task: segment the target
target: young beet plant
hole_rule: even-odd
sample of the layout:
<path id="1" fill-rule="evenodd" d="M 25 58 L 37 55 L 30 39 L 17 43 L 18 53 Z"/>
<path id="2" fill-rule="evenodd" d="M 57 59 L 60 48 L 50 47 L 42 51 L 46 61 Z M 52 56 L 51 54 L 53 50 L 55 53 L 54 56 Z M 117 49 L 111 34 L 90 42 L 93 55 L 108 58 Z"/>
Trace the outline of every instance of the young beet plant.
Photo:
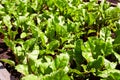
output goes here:
<path id="1" fill-rule="evenodd" d="M 15 62 L 5 59 L 1 59 L 0 61 L 6 62 L 12 66 L 14 66 L 17 71 L 23 74 L 22 80 L 29 80 L 27 79 L 36 80 L 51 80 L 49 79 L 56 80 L 78 80 L 93 79 L 92 76 L 95 79 L 108 79 L 113 80 L 111 79 L 119 80 L 120 76 L 120 71 L 115 68 L 119 64 L 120 60 L 119 58 L 120 56 L 117 52 L 119 49 L 119 36 L 117 36 L 114 40 L 111 36 L 111 30 L 119 35 L 119 31 L 120 5 L 114 7 L 110 7 L 110 4 L 106 3 L 106 1 L 102 0 L 99 5 L 97 0 L 91 0 L 88 2 L 84 2 L 81 0 L 38 0 L 32 1 L 34 0 L 14 0 L 10 1 L 6 0 L 2 0 L 0 6 L 0 31 L 4 36 L 4 41 L 10 48 L 13 52 L 15 56 Z M 112 56 L 112 58 L 109 57 Z"/>

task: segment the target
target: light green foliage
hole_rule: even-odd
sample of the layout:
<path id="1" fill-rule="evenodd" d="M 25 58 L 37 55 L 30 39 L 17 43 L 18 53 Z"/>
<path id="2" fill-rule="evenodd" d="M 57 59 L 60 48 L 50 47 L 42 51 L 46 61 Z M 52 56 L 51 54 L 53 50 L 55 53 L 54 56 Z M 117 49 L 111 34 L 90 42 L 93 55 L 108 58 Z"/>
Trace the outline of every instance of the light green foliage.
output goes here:
<path id="1" fill-rule="evenodd" d="M 15 66 L 15 62 L 11 60 L 5 59 L 0 59 L 0 61 L 10 64 L 11 66 Z"/>
<path id="2" fill-rule="evenodd" d="M 35 80 L 40 80 L 38 77 L 32 74 L 31 74 L 27 76 L 22 78 L 21 80 L 30 80 L 28 79 Z"/>
<path id="3" fill-rule="evenodd" d="M 97 58 L 97 59 L 91 62 L 89 62 L 88 67 L 88 69 L 92 68 L 96 68 L 94 69 L 98 70 L 103 67 L 104 63 L 104 58 L 100 56 Z"/>
<path id="4" fill-rule="evenodd" d="M 120 55 L 118 54 L 120 46 L 120 4 L 115 7 L 109 6 L 111 5 L 105 1 L 107 0 L 101 0 L 101 4 L 98 4 L 98 0 L 91 0 L 88 2 L 83 2 L 83 0 L 0 0 L 0 31 L 4 36 L 4 41 L 9 48 L 11 49 L 15 56 L 15 60 L 17 61 L 17 66 L 13 60 L 0 59 L 0 61 L 5 62 L 15 67 L 16 70 L 24 75 L 20 80 L 29 80 L 27 79 L 36 80 L 80 80 L 91 79 L 91 74 L 95 77 L 100 77 L 101 80 L 119 80 L 120 71 L 115 68 L 120 62 Z M 112 38 L 111 35 L 114 31 L 116 35 L 116 38 Z"/>
<path id="5" fill-rule="evenodd" d="M 50 50 L 54 50 L 60 46 L 58 45 L 60 45 L 58 40 L 53 40 L 55 41 L 50 42 L 47 47 L 49 51 Z"/>

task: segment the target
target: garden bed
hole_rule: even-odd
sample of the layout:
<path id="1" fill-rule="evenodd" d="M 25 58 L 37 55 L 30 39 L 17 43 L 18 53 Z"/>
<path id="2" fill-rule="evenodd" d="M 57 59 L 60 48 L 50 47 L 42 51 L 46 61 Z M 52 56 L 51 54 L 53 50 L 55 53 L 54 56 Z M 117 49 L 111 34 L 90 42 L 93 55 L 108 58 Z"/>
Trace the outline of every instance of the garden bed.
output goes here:
<path id="1" fill-rule="evenodd" d="M 115 76 L 120 76 L 120 56 L 119 51 L 120 43 L 119 38 L 120 40 L 120 6 L 115 6 L 117 5 L 117 1 L 108 0 L 112 4 L 100 0 L 100 3 L 96 1 L 83 0 L 82 2 L 79 0 L 72 1 L 62 0 L 64 1 L 58 0 L 53 0 L 55 1 L 50 0 L 46 1 L 42 0 L 38 0 L 34 1 L 34 0 L 17 1 L 10 0 L 12 1 L 1 1 L 0 8 L 1 12 L 0 13 L 2 17 L 0 17 L 0 61 L 10 74 L 10 78 L 13 80 L 20 80 L 18 79 L 27 80 L 29 79 L 34 80 L 48 80 L 52 79 L 59 80 L 95 80 L 106 79 L 110 80 L 114 79 L 119 80 L 120 78 Z"/>

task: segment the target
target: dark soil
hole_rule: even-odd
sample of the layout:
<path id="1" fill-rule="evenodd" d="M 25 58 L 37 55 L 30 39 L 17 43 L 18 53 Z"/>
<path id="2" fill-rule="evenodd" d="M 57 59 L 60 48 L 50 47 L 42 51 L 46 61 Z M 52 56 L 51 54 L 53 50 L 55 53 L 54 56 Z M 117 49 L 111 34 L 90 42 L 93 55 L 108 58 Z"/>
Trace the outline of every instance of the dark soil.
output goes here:
<path id="1" fill-rule="evenodd" d="M 15 61 L 15 57 L 11 50 L 9 49 L 3 41 L 2 37 L 0 35 L 0 59 L 10 59 L 14 61 Z M 13 67 L 8 64 L 2 62 L 4 67 L 6 68 L 11 75 L 10 78 L 11 76 L 11 80 L 20 80 L 20 79 L 22 76 L 22 74 L 16 71 L 14 67 Z"/>

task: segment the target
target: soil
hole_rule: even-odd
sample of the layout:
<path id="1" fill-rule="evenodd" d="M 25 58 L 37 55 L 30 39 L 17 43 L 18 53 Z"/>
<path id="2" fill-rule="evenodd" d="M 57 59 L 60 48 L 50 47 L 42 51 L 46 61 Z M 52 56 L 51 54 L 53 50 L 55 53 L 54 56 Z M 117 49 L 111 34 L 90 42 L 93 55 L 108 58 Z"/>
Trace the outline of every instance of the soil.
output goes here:
<path id="1" fill-rule="evenodd" d="M 11 50 L 9 49 L 3 41 L 2 37 L 0 37 L 0 59 L 10 59 L 14 61 L 15 61 L 15 57 Z M 12 75 L 10 76 L 11 80 L 20 80 L 20 79 L 22 76 L 22 74 L 16 71 L 14 67 L 13 67 L 8 64 L 2 62 L 3 66 L 8 70 L 8 72 Z"/>

